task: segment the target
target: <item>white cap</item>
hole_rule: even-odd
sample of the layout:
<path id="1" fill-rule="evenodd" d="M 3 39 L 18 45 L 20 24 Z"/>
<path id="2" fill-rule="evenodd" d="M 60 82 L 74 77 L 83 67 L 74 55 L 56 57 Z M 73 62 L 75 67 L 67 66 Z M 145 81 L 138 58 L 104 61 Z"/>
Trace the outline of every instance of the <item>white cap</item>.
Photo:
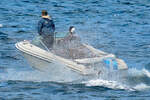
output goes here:
<path id="1" fill-rule="evenodd" d="M 74 26 L 71 30 L 72 34 L 75 30 Z"/>

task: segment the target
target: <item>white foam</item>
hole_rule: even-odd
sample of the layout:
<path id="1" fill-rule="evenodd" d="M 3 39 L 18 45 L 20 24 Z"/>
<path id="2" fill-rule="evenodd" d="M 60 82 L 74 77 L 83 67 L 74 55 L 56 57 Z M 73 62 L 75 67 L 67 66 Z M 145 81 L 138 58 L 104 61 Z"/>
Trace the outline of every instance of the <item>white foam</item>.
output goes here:
<path id="1" fill-rule="evenodd" d="M 137 85 L 133 86 L 132 81 L 131 84 L 130 83 L 131 80 L 128 80 L 129 77 L 133 78 L 136 77 L 142 78 L 145 77 L 149 77 L 150 79 L 150 72 L 147 70 L 146 69 L 138 70 L 135 68 L 131 68 L 133 69 L 129 69 L 128 72 L 127 79 L 125 79 L 125 81 L 121 81 L 123 80 L 122 78 L 118 80 L 115 81 L 108 79 L 103 80 L 105 79 L 97 79 L 84 82 L 82 82 L 86 84 L 86 86 L 101 86 L 114 89 L 121 89 L 134 91 L 139 90 L 139 91 L 141 90 L 150 89 L 150 86 L 146 84 L 145 85 L 143 80 L 142 79 L 140 83 L 136 83 L 140 81 L 139 80 L 135 81 L 134 85 L 135 84 Z M 113 76 L 113 77 L 117 77 L 115 76 L 117 75 Z"/>
<path id="2" fill-rule="evenodd" d="M 122 84 L 116 81 L 111 81 L 100 79 L 95 79 L 97 80 L 91 80 L 86 82 L 82 82 L 87 85 L 85 86 L 101 86 L 113 89 L 119 89 L 130 90 L 134 90 L 132 89 L 131 89 L 125 85 Z"/>
<path id="3" fill-rule="evenodd" d="M 51 81 L 49 77 L 46 73 L 35 70 L 33 71 L 18 71 L 13 69 L 9 69 L 8 68 L 7 73 L 0 73 L 0 79 L 3 81 L 13 80 L 28 81 L 33 81 L 40 82 L 47 81 Z"/>
<path id="4" fill-rule="evenodd" d="M 145 75 L 150 78 L 150 72 L 147 70 L 146 69 L 138 70 L 135 68 L 130 69 L 128 70 L 129 76 L 137 76 L 135 77 L 140 76 L 144 76 Z"/>
<path id="5" fill-rule="evenodd" d="M 140 70 L 135 69 L 137 68 L 132 68 L 128 70 L 129 76 L 142 76 L 143 74 L 144 73 Z"/>
<path id="6" fill-rule="evenodd" d="M 150 72 L 148 70 L 144 69 L 142 70 L 145 75 L 150 78 Z"/>
<path id="7" fill-rule="evenodd" d="M 51 79 L 49 75 L 47 74 L 49 73 L 46 73 L 34 70 L 30 71 L 18 71 L 14 69 L 7 69 L 7 73 L 0 73 L 0 77 L 1 81 L 13 80 L 28 81 L 42 82 L 47 81 L 54 81 L 58 82 L 59 81 L 55 79 Z M 147 89 L 150 89 L 150 86 L 141 81 L 140 83 L 134 83 L 136 84 L 135 86 L 127 84 L 129 82 L 122 82 L 121 79 L 116 81 L 108 79 L 104 79 L 100 78 L 99 79 L 95 79 L 87 81 L 81 82 L 83 83 L 87 86 L 100 86 L 109 88 L 114 89 L 120 89 L 132 91 L 139 90 L 139 91 Z M 139 77 L 144 75 L 145 76 L 150 77 L 150 72 L 148 70 L 144 69 L 140 70 L 134 69 L 130 69 L 129 72 L 130 72 L 129 77 L 133 77 L 134 79 L 134 76 Z M 130 80 L 125 80 L 128 81 L 132 81 Z M 114 77 L 116 77 L 115 75 Z"/>
<path id="8" fill-rule="evenodd" d="M 133 88 L 136 90 L 140 90 L 139 91 L 143 90 L 150 89 L 150 86 L 147 85 L 143 83 L 137 85 Z"/>
<path id="9" fill-rule="evenodd" d="M 0 27 L 3 27 L 2 23 L 1 25 L 0 23 Z"/>
<path id="10" fill-rule="evenodd" d="M 7 69 L 7 72 L 5 73 L 0 73 L 0 80 L 3 81 L 13 80 L 14 81 L 26 81 L 41 82 L 46 82 L 51 81 L 56 82 L 60 82 L 64 83 L 69 82 L 73 82 L 75 78 L 71 76 L 71 75 L 70 73 L 68 78 L 67 75 L 68 77 L 68 73 L 66 74 L 67 73 L 60 74 L 62 75 L 55 73 L 57 74 L 53 75 L 49 74 L 49 71 L 45 72 L 47 71 L 30 70 L 22 71 L 21 71 L 13 69 Z"/>

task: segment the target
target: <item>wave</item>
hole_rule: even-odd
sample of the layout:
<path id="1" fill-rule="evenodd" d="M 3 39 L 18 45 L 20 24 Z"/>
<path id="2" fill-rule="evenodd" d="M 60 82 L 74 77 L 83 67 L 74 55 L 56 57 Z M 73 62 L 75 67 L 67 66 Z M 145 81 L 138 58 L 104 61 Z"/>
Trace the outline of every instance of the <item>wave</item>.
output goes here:
<path id="1" fill-rule="evenodd" d="M 14 69 L 8 69 L 4 72 L 6 73 L 0 73 L 0 80 L 3 81 L 10 81 L 8 80 L 17 81 L 15 80 L 20 81 L 31 81 L 38 82 L 51 81 L 49 77 L 46 73 L 35 70 L 28 71 L 30 70 L 24 71 L 18 71 Z"/>
<path id="2" fill-rule="evenodd" d="M 99 86 L 106 87 L 112 89 L 118 90 L 119 89 L 123 90 L 136 91 L 142 91 L 150 89 L 150 86 L 146 84 L 142 83 L 141 84 L 137 84 L 137 85 L 133 87 L 131 86 L 129 86 L 126 84 L 119 83 L 118 81 L 111 81 L 100 79 L 96 79 L 98 80 L 91 80 L 86 82 L 82 82 L 87 86 Z"/>
<path id="3" fill-rule="evenodd" d="M 117 89 L 133 91 L 142 91 L 148 89 L 150 89 L 150 72 L 147 70 L 146 69 L 138 70 L 136 68 L 132 68 L 127 71 L 128 72 L 126 76 L 123 75 L 123 76 L 119 73 L 120 78 L 114 78 L 118 76 L 112 74 L 111 78 L 107 77 L 108 78 L 100 77 L 96 79 L 89 80 L 83 81 L 78 82 L 87 86 L 100 86 L 113 89 Z M 0 80 L 3 81 L 15 80 L 20 81 L 26 81 L 43 82 L 52 82 L 50 81 L 56 82 L 60 82 L 56 79 L 51 79 L 48 73 L 42 72 L 36 70 L 18 71 L 14 69 L 7 69 L 7 72 L 3 73 L 0 73 Z"/>
<path id="4" fill-rule="evenodd" d="M 128 70 L 128 73 L 125 73 L 128 75 L 124 76 L 124 74 L 122 78 L 120 73 L 120 79 L 114 80 L 116 78 L 113 78 L 117 76 L 115 74 L 112 79 L 111 81 L 111 78 L 107 79 L 99 78 L 100 79 L 91 80 L 83 82 L 86 86 L 101 86 L 113 89 L 120 89 L 134 91 L 140 91 L 148 89 L 150 89 L 150 72 L 147 70 L 146 69 L 138 70 L 136 68 L 132 68 Z"/>
<path id="5" fill-rule="evenodd" d="M 149 89 L 150 89 L 150 86 L 146 84 L 142 83 L 137 85 L 133 88 L 136 90 L 140 91 L 144 90 L 142 91 Z"/>
<path id="6" fill-rule="evenodd" d="M 109 88 L 113 89 L 117 89 L 130 90 L 132 91 L 135 90 L 125 85 L 118 82 L 119 81 L 114 81 L 99 79 L 95 79 L 97 80 L 91 80 L 86 82 L 82 82 L 87 86 L 100 86 Z"/>
<path id="7" fill-rule="evenodd" d="M 144 69 L 143 68 L 143 73 L 148 77 L 150 78 L 150 72 L 148 70 Z"/>

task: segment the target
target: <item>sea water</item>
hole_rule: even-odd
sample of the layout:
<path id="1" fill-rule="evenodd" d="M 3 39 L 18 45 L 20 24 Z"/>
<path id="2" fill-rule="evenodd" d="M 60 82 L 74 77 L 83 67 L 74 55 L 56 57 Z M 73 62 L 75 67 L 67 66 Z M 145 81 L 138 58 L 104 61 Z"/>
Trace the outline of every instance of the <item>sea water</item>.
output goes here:
<path id="1" fill-rule="evenodd" d="M 0 25 L 3 27 L 0 27 L 0 95 L 0 100 L 69 100 L 127 100 L 150 100 L 150 60 L 149 62 L 150 54 L 150 9 L 150 1 L 148 0 L 107 0 L 0 0 Z M 116 72 L 116 70 L 111 70 L 102 74 L 102 76 L 97 78 L 98 79 L 93 79 L 76 83 L 60 83 L 49 79 L 48 73 L 44 73 L 33 69 L 28 65 L 26 61 L 22 56 L 20 52 L 15 48 L 15 43 L 24 40 L 32 40 L 37 34 L 37 23 L 40 18 L 41 10 L 47 10 L 54 21 L 56 26 L 56 31 L 59 33 L 67 33 L 70 25 L 76 26 L 76 32 L 83 42 L 87 43 L 93 46 L 98 49 L 102 50 L 106 52 L 115 54 L 119 58 L 125 61 L 129 68 L 125 75 L 121 72 Z"/>

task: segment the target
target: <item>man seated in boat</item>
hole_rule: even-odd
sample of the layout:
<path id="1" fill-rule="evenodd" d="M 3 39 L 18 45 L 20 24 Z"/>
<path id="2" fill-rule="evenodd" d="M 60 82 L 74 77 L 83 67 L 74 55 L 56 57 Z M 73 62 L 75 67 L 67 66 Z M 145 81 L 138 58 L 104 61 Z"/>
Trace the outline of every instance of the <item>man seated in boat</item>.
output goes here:
<path id="1" fill-rule="evenodd" d="M 53 49 L 53 52 L 58 55 L 66 58 L 71 59 L 81 58 L 85 57 L 85 56 L 87 52 L 88 51 L 83 49 L 86 49 L 81 42 L 81 41 L 80 37 L 76 34 L 75 33 L 75 28 L 74 26 L 70 26 L 69 31 L 69 33 L 63 38 L 58 40 L 56 44 Z"/>
<path id="2" fill-rule="evenodd" d="M 76 42 L 74 41 L 78 42 L 76 41 L 80 42 L 81 40 L 79 36 L 78 37 L 76 33 L 75 35 L 75 27 L 74 26 L 70 26 L 69 29 L 69 31 L 67 35 L 57 41 L 56 39 L 57 44 L 63 45 L 63 44 L 67 45 L 72 43 L 70 42 Z"/>
<path id="3" fill-rule="evenodd" d="M 74 41 L 72 40 L 80 41 L 80 37 L 77 36 L 77 34 L 75 34 L 75 27 L 74 26 L 70 26 L 69 31 L 68 37 L 67 35 L 64 39 L 64 41 Z"/>
<path id="4" fill-rule="evenodd" d="M 51 17 L 49 16 L 47 11 L 45 10 L 43 10 L 42 13 L 42 17 L 38 23 L 38 34 L 42 37 L 42 41 L 44 45 L 48 48 L 52 48 L 54 41 L 54 36 L 55 32 L 54 34 L 55 29 L 55 25 Z"/>

